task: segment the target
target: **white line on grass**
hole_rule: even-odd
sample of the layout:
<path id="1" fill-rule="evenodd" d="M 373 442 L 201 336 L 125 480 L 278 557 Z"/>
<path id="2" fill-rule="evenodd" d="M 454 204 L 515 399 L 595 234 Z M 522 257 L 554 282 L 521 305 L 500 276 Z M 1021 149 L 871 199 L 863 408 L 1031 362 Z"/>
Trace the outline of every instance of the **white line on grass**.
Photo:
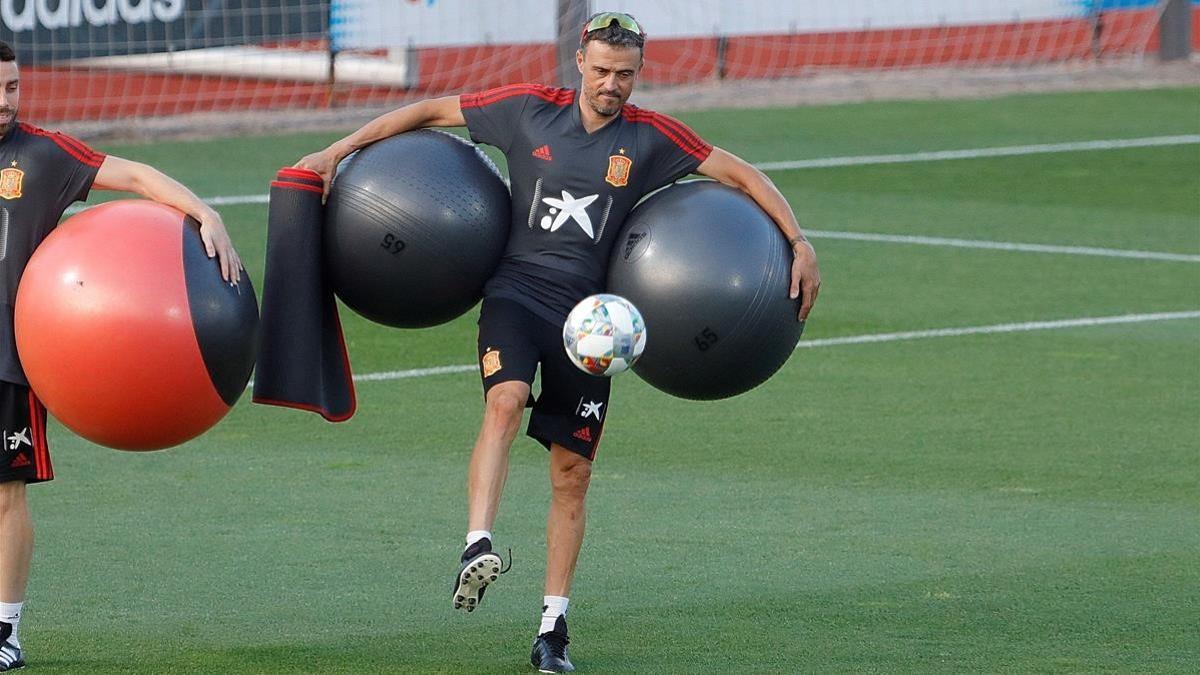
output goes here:
<path id="1" fill-rule="evenodd" d="M 1168 261 L 1200 263 L 1200 255 L 1165 252 L 1058 245 L 935 237 L 915 235 L 901 235 L 840 231 L 830 231 L 806 229 L 806 234 L 814 238 L 819 238 L 919 245 L 1056 254 L 1093 256 Z M 206 200 L 211 205 L 267 203 L 267 195 L 248 195 L 239 197 L 218 197 Z M 84 207 L 75 206 L 68 209 L 67 214 L 77 213 Z"/>
<path id="2" fill-rule="evenodd" d="M 258 194 L 254 195 L 228 196 L 218 196 L 204 200 L 209 204 L 213 206 L 251 204 L 265 204 L 269 203 L 269 194 Z"/>
<path id="3" fill-rule="evenodd" d="M 477 366 L 472 364 L 455 365 L 396 371 L 390 371 L 353 375 L 354 382 L 381 381 L 421 377 L 445 374 L 452 374 L 473 371 L 477 370 Z"/>
<path id="4" fill-rule="evenodd" d="M 1016 156 L 1070 152 L 1200 144 L 1200 135 L 1165 136 L 1025 145 L 879 155 L 849 156 L 760 163 L 754 165 L 764 171 L 886 164 Z"/>
<path id="5" fill-rule="evenodd" d="M 904 154 L 832 157 L 792 161 L 759 163 L 754 166 L 765 171 L 777 170 L 930 161 L 1082 151 L 1195 144 L 1200 143 L 1200 135 L 1166 136 L 1088 141 L 911 153 Z M 1200 262 L 1200 255 L 1147 251 L 1008 242 L 1000 242 L 933 237 L 811 230 L 808 233 L 816 237 L 924 245 L 1028 252 L 1099 256 L 1170 261 Z M 268 194 L 216 196 L 204 200 L 211 205 L 216 206 L 270 203 Z M 67 215 L 79 212 L 85 206 L 77 205 L 66 210 Z"/>
<path id="6" fill-rule="evenodd" d="M 827 347 L 858 344 L 879 343 L 972 335 L 1010 333 L 1123 324 L 1128 324 L 1200 318 L 1200 311 L 1183 311 L 1080 318 L 1048 321 L 998 324 L 987 326 L 963 327 L 862 335 L 813 340 L 801 340 L 796 349 Z M 384 381 L 478 371 L 476 363 L 446 366 L 359 374 L 353 377 L 355 382 Z M 253 387 L 253 380 L 246 386 Z"/>
<path id="7" fill-rule="evenodd" d="M 758 163 L 753 166 L 765 171 L 862 165 L 951 160 L 1052 153 L 1200 144 L 1200 135 L 1174 135 L 1166 136 L 1069 142 L 1050 144 L 1042 144 L 921 152 L 900 154 L 845 156 Z M 268 194 L 249 195 L 217 196 L 204 200 L 211 205 L 268 204 Z M 67 213 L 79 211 L 82 206 L 72 206 Z"/>
<path id="8" fill-rule="evenodd" d="M 852 336 L 803 341 L 796 345 L 798 349 L 858 344 L 877 343 L 972 335 L 1011 333 L 1084 327 L 1140 323 L 1200 318 L 1200 311 L 1172 312 L 1122 315 L 1103 317 L 1091 317 L 1046 321 L 998 324 L 987 326 L 936 329 Z"/>
<path id="9" fill-rule="evenodd" d="M 252 204 L 269 204 L 269 194 L 254 194 L 251 195 L 217 196 L 203 199 L 203 201 L 212 206 L 218 206 Z M 64 213 L 64 215 L 71 215 L 80 212 L 86 208 L 99 204 L 77 204 L 69 207 Z"/>
<path id="10" fill-rule="evenodd" d="M 815 238 L 822 238 L 963 248 L 1094 256 L 1200 263 L 1200 255 L 1164 252 L 1026 243 L 963 239 L 909 235 L 899 235 L 837 231 L 806 230 L 806 234 Z"/>

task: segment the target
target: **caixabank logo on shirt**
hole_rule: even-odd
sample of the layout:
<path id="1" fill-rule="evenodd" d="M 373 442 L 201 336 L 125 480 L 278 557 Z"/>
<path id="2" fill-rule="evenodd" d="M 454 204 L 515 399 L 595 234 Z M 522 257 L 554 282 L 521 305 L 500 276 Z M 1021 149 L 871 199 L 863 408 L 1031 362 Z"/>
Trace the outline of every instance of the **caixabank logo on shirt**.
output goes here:
<path id="1" fill-rule="evenodd" d="M 560 190 L 560 195 L 556 197 L 542 197 L 543 180 L 539 178 L 536 183 L 529 216 L 529 228 L 534 229 L 535 225 L 543 231 L 556 233 L 569 224 L 576 226 L 567 228 L 567 232 L 581 232 L 595 243 L 599 242 L 603 234 L 611 209 L 613 200 L 610 195 L 603 203 L 603 210 L 600 214 L 598 221 L 594 221 L 589 209 L 599 198 L 598 194 L 576 196 L 567 190 Z"/>

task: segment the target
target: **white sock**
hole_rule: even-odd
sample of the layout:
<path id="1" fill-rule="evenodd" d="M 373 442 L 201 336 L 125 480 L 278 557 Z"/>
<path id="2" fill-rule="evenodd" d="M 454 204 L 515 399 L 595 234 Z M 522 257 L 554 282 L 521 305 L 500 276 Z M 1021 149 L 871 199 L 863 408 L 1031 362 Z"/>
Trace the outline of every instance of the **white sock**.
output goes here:
<path id="1" fill-rule="evenodd" d="M 472 530 L 467 533 L 466 538 L 466 547 L 469 547 L 478 541 L 485 538 L 490 540 L 492 536 L 491 532 L 487 530 Z"/>
<path id="2" fill-rule="evenodd" d="M 538 633 L 539 635 L 544 633 L 553 631 L 557 618 L 566 614 L 569 601 L 568 597 L 544 595 L 543 610 L 541 617 L 541 624 Z"/>
<path id="3" fill-rule="evenodd" d="M 20 647 L 18 636 L 20 618 L 23 606 L 23 602 L 15 603 L 6 603 L 0 602 L 0 622 L 11 623 L 13 632 L 8 640 L 19 649 Z"/>

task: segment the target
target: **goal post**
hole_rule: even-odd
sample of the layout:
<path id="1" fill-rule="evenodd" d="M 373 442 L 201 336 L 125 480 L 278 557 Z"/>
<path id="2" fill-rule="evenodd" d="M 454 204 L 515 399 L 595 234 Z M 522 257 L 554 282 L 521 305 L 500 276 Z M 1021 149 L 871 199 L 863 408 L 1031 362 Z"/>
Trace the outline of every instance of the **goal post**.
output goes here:
<path id="1" fill-rule="evenodd" d="M 1164 61 L 1169 61 L 1187 59 L 1193 51 L 1192 41 L 1195 28 L 1195 22 L 1193 14 L 1200 16 L 1200 12 L 1194 12 L 1195 3 L 1190 0 L 1167 0 L 1163 9 L 1160 24 L 1161 39 L 1159 49 L 1159 56 Z"/>

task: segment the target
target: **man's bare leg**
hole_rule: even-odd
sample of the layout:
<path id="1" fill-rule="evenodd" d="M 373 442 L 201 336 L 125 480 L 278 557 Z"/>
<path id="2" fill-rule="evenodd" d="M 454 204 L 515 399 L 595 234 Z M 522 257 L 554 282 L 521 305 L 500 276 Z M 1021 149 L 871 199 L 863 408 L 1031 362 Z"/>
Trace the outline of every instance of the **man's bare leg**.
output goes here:
<path id="1" fill-rule="evenodd" d="M 18 636 L 21 607 L 23 603 L 30 571 L 33 547 L 33 525 L 26 497 L 26 485 L 24 481 L 10 481 L 0 483 L 0 671 L 23 666 Z"/>
<path id="2" fill-rule="evenodd" d="M 487 392 L 484 416 L 472 454 L 468 470 L 468 532 L 490 531 L 497 514 L 508 471 L 510 448 L 519 430 L 530 389 L 529 385 L 521 381 L 510 381 L 497 384 Z M 478 605 L 487 586 L 502 573 L 502 560 L 492 552 L 490 539 L 476 542 L 470 542 L 462 558 L 462 566 L 455 581 L 453 607 L 473 611 Z"/>
<path id="3" fill-rule="evenodd" d="M 547 523 L 547 563 L 544 594 L 552 596 L 568 597 L 578 556 L 581 549 L 586 523 L 586 506 L 585 501 L 591 475 L 591 461 L 557 444 L 551 444 L 550 477 L 552 489 L 552 498 Z"/>

